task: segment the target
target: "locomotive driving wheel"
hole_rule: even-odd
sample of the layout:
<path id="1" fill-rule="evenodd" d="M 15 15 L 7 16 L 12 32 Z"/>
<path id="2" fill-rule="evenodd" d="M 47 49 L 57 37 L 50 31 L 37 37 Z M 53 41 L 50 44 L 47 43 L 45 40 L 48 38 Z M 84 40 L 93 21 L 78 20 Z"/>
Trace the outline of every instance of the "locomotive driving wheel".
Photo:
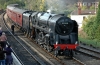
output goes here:
<path id="1" fill-rule="evenodd" d="M 56 57 L 58 56 L 58 50 L 54 50 L 56 51 L 54 52 Z"/>
<path id="2" fill-rule="evenodd" d="M 43 48 L 46 49 L 47 49 L 46 44 L 47 41 L 45 36 L 44 38 L 43 41 L 44 39 Z"/>
<path id="3" fill-rule="evenodd" d="M 39 41 L 39 38 L 38 31 L 39 30 L 35 29 L 35 37 L 36 35 L 35 40 L 38 45 Z"/>
<path id="4" fill-rule="evenodd" d="M 56 58 L 59 54 L 60 47 L 58 45 L 56 49 L 55 48 L 55 53 L 54 51 Z"/>
<path id="5" fill-rule="evenodd" d="M 49 43 L 50 43 L 49 38 L 49 36 L 45 36 L 44 41 L 44 47 L 49 53 L 52 49 L 52 48 Z"/>
<path id="6" fill-rule="evenodd" d="M 45 47 L 47 47 L 47 51 L 50 52 L 52 51 L 52 46 L 51 48 L 50 44 L 46 44 L 48 45 Z"/>

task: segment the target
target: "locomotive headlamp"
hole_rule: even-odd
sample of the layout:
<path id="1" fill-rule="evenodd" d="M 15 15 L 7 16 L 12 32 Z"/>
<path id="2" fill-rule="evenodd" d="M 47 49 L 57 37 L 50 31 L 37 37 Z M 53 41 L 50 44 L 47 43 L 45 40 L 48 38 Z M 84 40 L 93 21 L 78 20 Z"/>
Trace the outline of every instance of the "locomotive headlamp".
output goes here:
<path id="1" fill-rule="evenodd" d="M 65 33 L 66 33 L 66 31 L 62 31 Z"/>
<path id="2" fill-rule="evenodd" d="M 56 41 L 56 46 L 58 43 L 58 41 Z"/>
<path id="3" fill-rule="evenodd" d="M 75 44 L 78 44 L 78 41 L 76 41 Z"/>

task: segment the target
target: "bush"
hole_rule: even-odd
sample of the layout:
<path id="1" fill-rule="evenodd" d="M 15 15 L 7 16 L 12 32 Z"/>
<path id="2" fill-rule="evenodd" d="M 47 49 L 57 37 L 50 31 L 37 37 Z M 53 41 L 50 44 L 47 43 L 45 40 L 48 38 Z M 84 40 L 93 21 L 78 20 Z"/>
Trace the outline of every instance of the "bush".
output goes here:
<path id="1" fill-rule="evenodd" d="M 95 47 L 99 47 L 100 49 L 100 41 L 96 39 L 92 40 L 86 39 L 79 37 L 79 41 L 80 41 L 85 44 L 91 46 Z"/>

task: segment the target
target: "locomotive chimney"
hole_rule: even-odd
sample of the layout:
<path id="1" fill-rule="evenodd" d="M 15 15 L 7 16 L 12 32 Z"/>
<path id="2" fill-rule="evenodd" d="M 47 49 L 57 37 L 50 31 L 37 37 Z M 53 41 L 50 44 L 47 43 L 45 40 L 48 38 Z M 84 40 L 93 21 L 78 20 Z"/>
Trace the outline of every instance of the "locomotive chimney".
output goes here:
<path id="1" fill-rule="evenodd" d="M 81 13 L 81 9 L 82 8 L 78 7 L 78 15 L 82 14 Z"/>

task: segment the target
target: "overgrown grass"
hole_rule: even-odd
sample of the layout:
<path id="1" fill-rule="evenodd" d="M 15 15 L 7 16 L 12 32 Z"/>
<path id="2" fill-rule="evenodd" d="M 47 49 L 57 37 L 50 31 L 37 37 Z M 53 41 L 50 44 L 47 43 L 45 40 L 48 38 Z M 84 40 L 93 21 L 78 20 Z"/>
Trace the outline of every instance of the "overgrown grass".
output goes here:
<path id="1" fill-rule="evenodd" d="M 96 40 L 92 40 L 86 39 L 79 37 L 79 41 L 80 41 L 85 44 L 91 46 L 100 48 L 100 41 Z"/>

